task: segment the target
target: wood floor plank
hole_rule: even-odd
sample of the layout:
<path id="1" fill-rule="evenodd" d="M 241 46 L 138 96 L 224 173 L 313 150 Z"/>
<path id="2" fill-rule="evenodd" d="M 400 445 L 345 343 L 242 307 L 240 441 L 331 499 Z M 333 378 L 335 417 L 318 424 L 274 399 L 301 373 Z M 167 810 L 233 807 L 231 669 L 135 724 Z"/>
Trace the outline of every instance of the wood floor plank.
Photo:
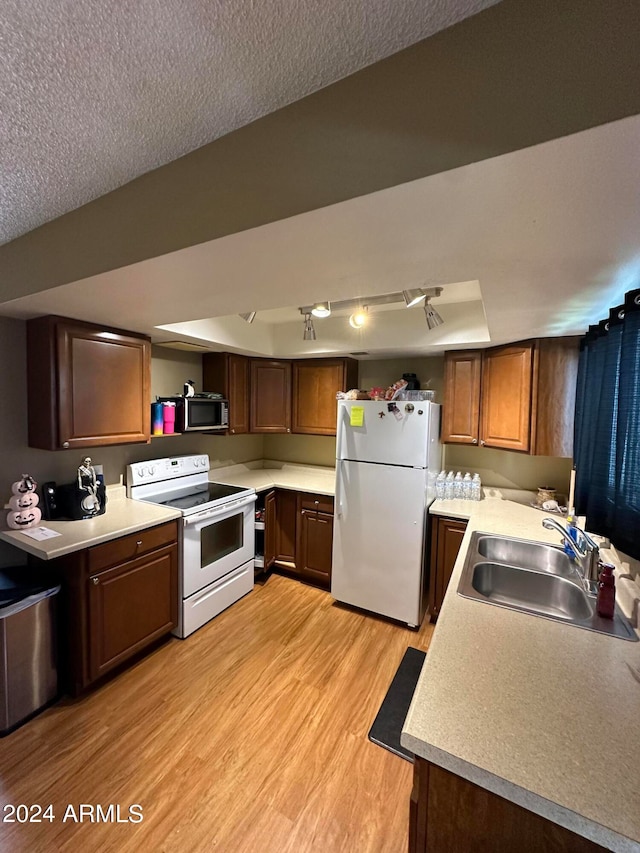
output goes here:
<path id="1" fill-rule="evenodd" d="M 408 763 L 368 742 L 366 735 L 407 645 L 427 649 L 433 628 L 427 621 L 418 631 L 336 604 L 327 592 L 274 574 L 247 596 L 183 642 L 175 638 L 91 694 L 77 700 L 64 699 L 0 742 L 0 804 L 54 804 L 54 823 L 0 824 L 0 853 L 94 853 L 125 853 L 142 850 L 188 853 L 219 850 L 225 853 L 343 851 L 399 853 L 406 849 L 411 768 Z M 131 804 L 142 804 L 144 819 L 139 824 L 61 821 L 68 804 L 119 805 L 124 818 Z"/>

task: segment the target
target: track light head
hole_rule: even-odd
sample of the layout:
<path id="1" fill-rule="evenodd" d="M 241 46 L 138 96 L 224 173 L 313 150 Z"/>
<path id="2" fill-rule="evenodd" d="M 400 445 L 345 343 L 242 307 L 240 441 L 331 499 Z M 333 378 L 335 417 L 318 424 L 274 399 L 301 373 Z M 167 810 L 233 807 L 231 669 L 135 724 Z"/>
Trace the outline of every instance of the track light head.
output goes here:
<path id="1" fill-rule="evenodd" d="M 424 307 L 425 315 L 428 328 L 431 330 L 444 323 L 444 321 L 436 309 L 432 306 L 430 301 L 431 297 L 427 297 Z"/>
<path id="2" fill-rule="evenodd" d="M 366 324 L 368 317 L 368 309 L 366 305 L 364 307 L 355 311 L 349 318 L 349 323 L 352 328 L 356 329 L 360 329 Z"/>
<path id="3" fill-rule="evenodd" d="M 324 318 L 330 316 L 331 312 L 331 307 L 329 301 L 325 301 L 321 302 L 318 302 L 313 305 L 311 309 L 311 313 L 316 317 L 320 318 Z"/>
<path id="4" fill-rule="evenodd" d="M 405 302 L 406 308 L 412 307 L 417 304 L 425 298 L 425 294 L 423 290 L 419 288 L 414 289 L 404 290 L 402 292 L 402 296 Z"/>
<path id="5" fill-rule="evenodd" d="M 253 311 L 252 312 L 242 313 L 239 316 L 249 324 L 253 323 L 254 320 L 257 312 Z"/>
<path id="6" fill-rule="evenodd" d="M 308 313 L 304 315 L 304 325 L 303 340 L 308 341 L 316 341 L 316 333 L 313 324 L 312 314 Z"/>

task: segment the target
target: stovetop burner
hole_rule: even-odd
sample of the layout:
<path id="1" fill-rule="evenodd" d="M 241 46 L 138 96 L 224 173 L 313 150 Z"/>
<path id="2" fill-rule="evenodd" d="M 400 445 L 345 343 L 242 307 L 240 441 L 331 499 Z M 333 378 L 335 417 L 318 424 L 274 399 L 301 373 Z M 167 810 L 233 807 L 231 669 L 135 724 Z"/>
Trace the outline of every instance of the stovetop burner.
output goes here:
<path id="1" fill-rule="evenodd" d="M 246 488 L 223 484 L 207 482 L 197 486 L 193 486 L 165 494 L 147 497 L 147 500 L 161 505 L 185 511 L 222 500 L 243 492 L 247 492 Z"/>

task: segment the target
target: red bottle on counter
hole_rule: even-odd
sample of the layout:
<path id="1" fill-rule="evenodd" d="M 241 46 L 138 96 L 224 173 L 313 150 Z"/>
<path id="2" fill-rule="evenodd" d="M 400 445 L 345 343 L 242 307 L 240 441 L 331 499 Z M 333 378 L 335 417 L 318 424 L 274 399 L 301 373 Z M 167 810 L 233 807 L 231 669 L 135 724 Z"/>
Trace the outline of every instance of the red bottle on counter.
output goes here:
<path id="1" fill-rule="evenodd" d="M 615 607 L 615 579 L 613 574 L 614 566 L 609 564 L 600 563 L 601 570 L 599 576 L 598 590 L 596 608 L 599 615 L 604 618 L 613 619 Z"/>

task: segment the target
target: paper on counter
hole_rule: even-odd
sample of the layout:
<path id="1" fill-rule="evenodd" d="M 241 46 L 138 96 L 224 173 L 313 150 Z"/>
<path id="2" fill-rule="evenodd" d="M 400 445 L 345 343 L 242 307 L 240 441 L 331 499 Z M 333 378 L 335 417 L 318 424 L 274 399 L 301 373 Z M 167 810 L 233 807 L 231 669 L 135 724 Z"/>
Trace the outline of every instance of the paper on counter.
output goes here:
<path id="1" fill-rule="evenodd" d="M 63 534 L 48 528 L 41 526 L 30 529 L 18 531 L 31 538 L 40 541 L 59 536 Z"/>

